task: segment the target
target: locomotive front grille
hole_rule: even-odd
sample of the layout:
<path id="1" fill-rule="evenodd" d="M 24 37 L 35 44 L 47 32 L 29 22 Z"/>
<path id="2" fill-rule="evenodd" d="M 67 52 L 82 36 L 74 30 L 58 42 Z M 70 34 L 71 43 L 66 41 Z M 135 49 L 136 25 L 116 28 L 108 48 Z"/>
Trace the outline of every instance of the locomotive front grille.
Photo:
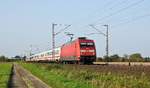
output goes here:
<path id="1" fill-rule="evenodd" d="M 91 63 L 95 61 L 96 61 L 96 57 L 94 56 L 81 56 L 80 58 L 80 62 L 82 62 L 86 64 L 87 63 Z"/>

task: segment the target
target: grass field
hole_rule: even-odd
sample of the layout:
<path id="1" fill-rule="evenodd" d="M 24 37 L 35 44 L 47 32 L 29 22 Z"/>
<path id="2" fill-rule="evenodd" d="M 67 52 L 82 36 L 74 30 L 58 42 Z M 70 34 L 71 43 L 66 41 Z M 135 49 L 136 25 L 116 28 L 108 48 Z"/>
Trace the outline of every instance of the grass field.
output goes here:
<path id="1" fill-rule="evenodd" d="M 11 65 L 11 63 L 0 63 L 0 88 L 7 88 L 7 86 L 11 72 L 12 63 Z"/>
<path id="2" fill-rule="evenodd" d="M 22 63 L 23 66 L 30 71 L 31 71 L 31 73 L 35 75 L 54 88 L 150 88 L 150 77 L 149 72 L 150 74 L 149 67 L 129 67 L 107 66 L 91 66 L 73 65 L 67 65 L 49 64 L 44 64 Z"/>

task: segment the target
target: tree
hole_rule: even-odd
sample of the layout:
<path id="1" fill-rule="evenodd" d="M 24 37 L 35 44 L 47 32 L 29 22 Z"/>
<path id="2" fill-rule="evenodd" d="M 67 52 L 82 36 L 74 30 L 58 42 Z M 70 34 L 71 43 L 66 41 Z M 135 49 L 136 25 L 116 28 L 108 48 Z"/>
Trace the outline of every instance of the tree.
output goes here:
<path id="1" fill-rule="evenodd" d="M 8 59 L 8 58 L 4 56 L 0 56 L 0 61 L 7 61 Z"/>
<path id="2" fill-rule="evenodd" d="M 5 61 L 5 56 L 0 56 L 0 61 Z"/>
<path id="3" fill-rule="evenodd" d="M 122 60 L 121 59 L 118 54 L 113 54 L 115 55 L 110 56 L 110 61 L 114 62 L 118 62 Z"/>
<path id="4" fill-rule="evenodd" d="M 102 58 L 104 58 L 104 62 L 110 62 L 111 61 L 109 57 L 105 56 Z"/>
<path id="5" fill-rule="evenodd" d="M 150 57 L 145 57 L 144 60 L 146 62 L 150 62 Z"/>
<path id="6" fill-rule="evenodd" d="M 133 53 L 135 54 L 131 54 L 129 57 L 129 60 L 132 62 L 138 62 L 143 61 L 143 59 L 140 53 Z"/>
<path id="7" fill-rule="evenodd" d="M 95 60 L 98 62 L 102 62 L 103 60 L 103 58 L 99 57 Z"/>
<path id="8" fill-rule="evenodd" d="M 121 57 L 122 62 L 128 62 L 129 60 L 129 55 L 125 54 L 124 54 L 122 58 Z"/>
<path id="9" fill-rule="evenodd" d="M 17 59 L 21 59 L 21 56 L 16 55 L 14 58 Z"/>

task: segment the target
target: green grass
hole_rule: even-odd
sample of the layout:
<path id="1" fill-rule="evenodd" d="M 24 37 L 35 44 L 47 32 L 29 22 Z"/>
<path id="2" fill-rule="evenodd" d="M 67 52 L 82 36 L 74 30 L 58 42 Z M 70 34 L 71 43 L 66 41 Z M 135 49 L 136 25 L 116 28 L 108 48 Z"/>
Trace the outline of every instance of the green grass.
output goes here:
<path id="1" fill-rule="evenodd" d="M 67 77 L 66 78 L 66 74 L 62 72 L 61 71 L 60 69 L 62 68 L 56 65 L 56 67 L 54 66 L 52 66 L 56 68 L 52 69 L 49 69 L 44 66 L 42 66 L 38 64 L 22 64 L 24 67 L 30 71 L 31 71 L 31 73 L 38 77 L 48 84 L 54 88 L 91 88 L 91 85 L 87 85 L 86 82 L 84 82 L 77 80 L 71 79 Z"/>
<path id="2" fill-rule="evenodd" d="M 0 63 L 0 88 L 7 88 L 7 86 L 11 72 L 11 70 L 12 64 L 8 63 Z"/>
<path id="3" fill-rule="evenodd" d="M 92 71 L 87 68 L 87 69 L 78 69 L 73 67 L 69 67 L 62 65 L 55 65 L 57 64 L 50 65 L 44 64 L 46 65 L 40 64 L 36 64 L 22 63 L 22 65 L 32 73 L 54 88 L 150 88 L 150 81 L 149 77 L 145 76 L 145 75 L 143 72 L 142 74 L 137 76 L 136 74 L 130 75 L 125 74 L 108 72 L 104 72 Z"/>

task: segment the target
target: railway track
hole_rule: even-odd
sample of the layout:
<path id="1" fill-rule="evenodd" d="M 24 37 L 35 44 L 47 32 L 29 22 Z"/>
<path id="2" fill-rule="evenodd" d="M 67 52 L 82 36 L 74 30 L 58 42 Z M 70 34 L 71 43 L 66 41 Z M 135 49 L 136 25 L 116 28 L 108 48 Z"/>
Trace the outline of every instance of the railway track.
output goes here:
<path id="1" fill-rule="evenodd" d="M 108 65 L 106 64 L 113 65 L 127 65 L 134 66 L 137 65 L 135 66 L 139 65 L 146 66 L 150 66 L 150 62 L 95 62 L 92 64 L 97 65 Z"/>
<path id="2" fill-rule="evenodd" d="M 13 67 L 13 74 L 11 80 L 11 84 L 10 82 L 9 88 L 52 88 L 50 87 L 42 81 L 33 75 L 28 71 L 21 66 L 17 64 L 14 64 Z"/>
<path id="3" fill-rule="evenodd" d="M 85 65 L 89 65 L 87 66 L 92 65 L 123 65 L 130 66 L 128 65 L 133 66 L 150 66 L 150 62 L 93 62 L 93 64 L 70 64 L 73 65 L 82 65 L 80 66 Z M 46 64 L 50 64 L 51 62 L 46 61 L 48 62 L 39 62 L 33 61 L 35 62 L 28 62 L 31 63 L 37 63 Z M 57 63 L 55 64 L 59 64 L 61 63 Z"/>

